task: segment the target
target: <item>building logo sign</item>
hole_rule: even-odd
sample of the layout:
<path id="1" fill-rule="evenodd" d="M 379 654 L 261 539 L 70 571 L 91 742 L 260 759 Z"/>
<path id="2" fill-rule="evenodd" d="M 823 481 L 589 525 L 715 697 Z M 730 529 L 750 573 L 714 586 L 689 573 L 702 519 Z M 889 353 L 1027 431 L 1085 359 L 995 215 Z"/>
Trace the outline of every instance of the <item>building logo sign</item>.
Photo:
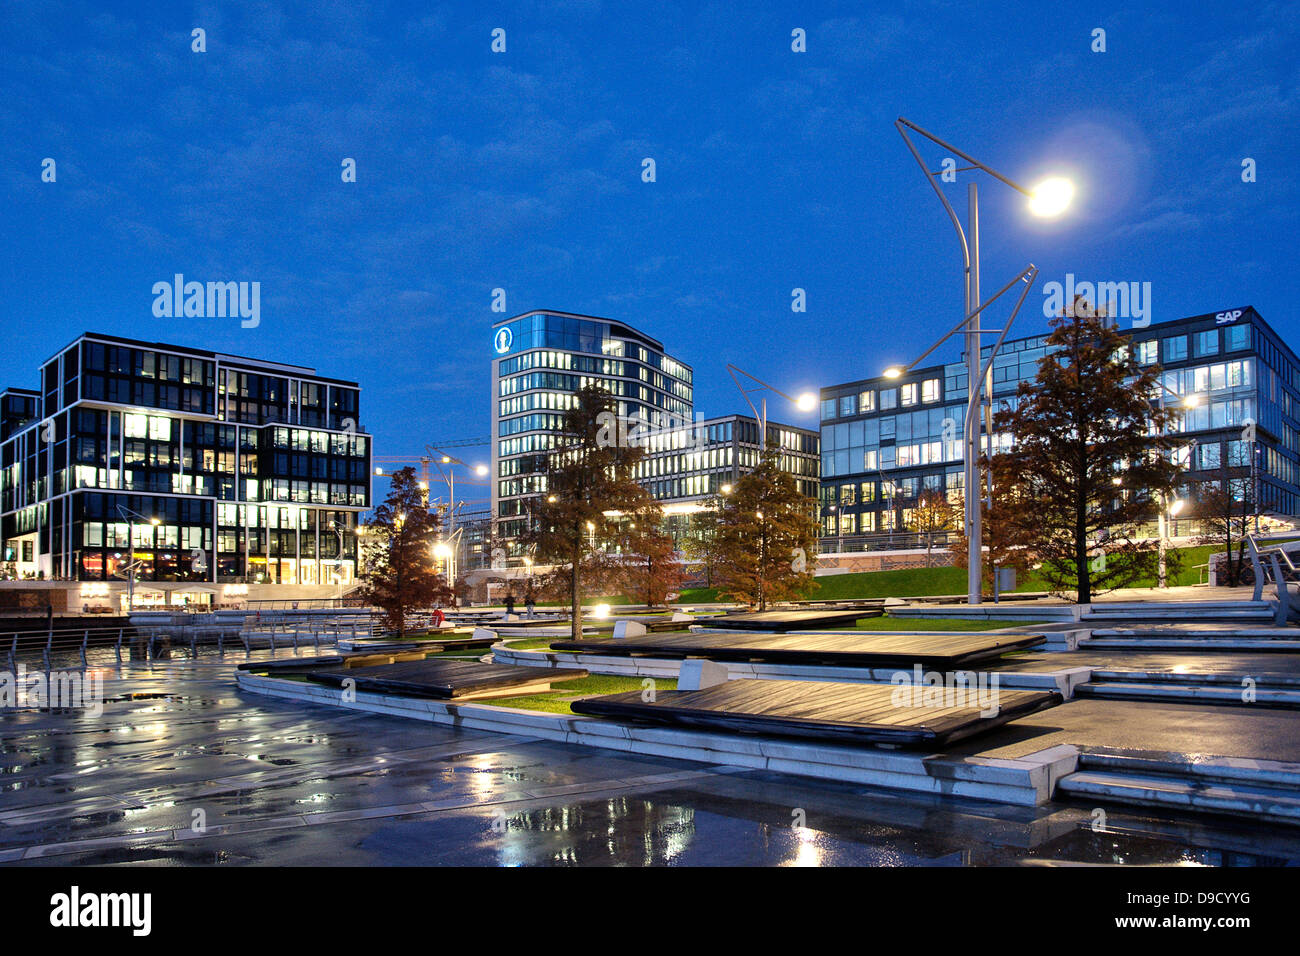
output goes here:
<path id="1" fill-rule="evenodd" d="M 1244 310 L 1239 309 L 1215 314 L 1216 325 L 1221 325 L 1235 322 L 1243 313 Z"/>
<path id="2" fill-rule="evenodd" d="M 494 348 L 497 354 L 505 354 L 511 349 L 513 336 L 509 327 L 503 327 L 496 332 L 494 339 Z"/>

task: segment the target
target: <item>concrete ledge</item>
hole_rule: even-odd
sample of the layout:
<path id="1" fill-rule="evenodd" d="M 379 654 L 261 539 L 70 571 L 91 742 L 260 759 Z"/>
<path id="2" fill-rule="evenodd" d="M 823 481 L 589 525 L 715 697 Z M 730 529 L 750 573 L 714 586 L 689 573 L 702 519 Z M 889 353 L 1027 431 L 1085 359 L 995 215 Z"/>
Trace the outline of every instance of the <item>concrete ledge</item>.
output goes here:
<path id="1" fill-rule="evenodd" d="M 1017 759 L 959 757 L 931 754 L 627 724 L 594 718 L 574 717 L 472 703 L 455 703 L 357 691 L 354 702 L 344 703 L 342 689 L 240 673 L 236 677 L 241 690 L 293 701 L 392 715 L 469 729 L 521 735 L 575 745 L 589 746 L 737 768 L 769 770 L 818 779 L 827 779 L 916 792 L 956 795 L 976 799 L 1030 806 L 1047 803 L 1057 780 L 1075 769 L 1077 749 L 1061 746 Z"/>
<path id="2" fill-rule="evenodd" d="M 635 658 L 511 649 L 501 644 L 492 647 L 494 663 L 554 668 L 583 668 L 594 674 L 679 679 L 682 659 Z M 797 680 L 845 683 L 889 684 L 896 673 L 912 674 L 912 669 L 898 666 L 867 668 L 746 662 L 716 662 L 727 669 L 728 680 L 743 679 Z M 1090 680 L 1091 671 L 1084 667 L 1062 667 L 1054 670 L 1038 672 L 1010 671 L 986 671 L 998 674 L 999 687 L 1018 690 L 1055 690 L 1067 700 L 1072 698 L 1078 686 Z M 978 673 L 982 668 L 961 668 Z"/>

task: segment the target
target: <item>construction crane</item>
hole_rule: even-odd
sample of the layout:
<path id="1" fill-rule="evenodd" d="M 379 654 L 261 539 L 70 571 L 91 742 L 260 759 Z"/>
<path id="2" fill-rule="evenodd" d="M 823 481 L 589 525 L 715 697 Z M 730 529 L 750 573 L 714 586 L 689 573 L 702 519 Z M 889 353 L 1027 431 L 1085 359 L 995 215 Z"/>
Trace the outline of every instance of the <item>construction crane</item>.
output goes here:
<path id="1" fill-rule="evenodd" d="M 372 456 L 372 461 L 404 465 L 418 464 L 420 468 L 420 486 L 427 493 L 432 481 L 431 467 L 436 468 L 440 476 L 448 485 L 448 502 L 447 511 L 449 532 L 454 529 L 456 506 L 454 486 L 454 473 L 450 468 L 443 470 L 442 465 L 457 465 L 473 469 L 477 477 L 486 479 L 489 475 L 489 467 L 481 464 L 475 467 L 442 449 L 449 448 L 478 447 L 490 444 L 490 439 L 468 439 L 441 443 L 441 447 L 426 445 L 424 454 L 389 456 Z M 488 486 L 488 481 L 470 481 L 470 485 Z M 375 467 L 376 475 L 383 475 L 385 470 L 381 467 Z"/>

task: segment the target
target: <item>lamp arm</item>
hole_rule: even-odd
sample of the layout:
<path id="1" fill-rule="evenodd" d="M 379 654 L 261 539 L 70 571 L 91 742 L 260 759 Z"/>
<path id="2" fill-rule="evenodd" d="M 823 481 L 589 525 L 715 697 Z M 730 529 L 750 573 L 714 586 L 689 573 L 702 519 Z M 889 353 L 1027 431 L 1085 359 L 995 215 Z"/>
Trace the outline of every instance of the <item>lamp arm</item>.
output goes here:
<path id="1" fill-rule="evenodd" d="M 1010 187 L 1027 196 L 1032 194 L 1014 181 L 922 128 L 900 116 L 896 123 L 902 133 L 902 126 L 909 128 L 933 142 L 960 157 L 977 168 L 987 173 Z M 933 176 L 923 164 L 922 166 L 929 178 Z M 915 156 L 916 151 L 912 149 Z"/>
<path id="2" fill-rule="evenodd" d="M 1004 341 L 1038 273 L 1037 268 L 1031 263 L 1028 267 L 1000 289 L 995 295 L 980 306 L 972 316 L 981 312 L 1005 293 L 1018 281 L 1023 281 L 1025 285 L 1001 333 L 991 349 L 989 359 L 981 369 L 979 377 L 981 383 L 989 373 L 998 350 Z M 973 407 L 978 415 L 978 407 L 968 404 L 965 420 L 969 427 Z"/>

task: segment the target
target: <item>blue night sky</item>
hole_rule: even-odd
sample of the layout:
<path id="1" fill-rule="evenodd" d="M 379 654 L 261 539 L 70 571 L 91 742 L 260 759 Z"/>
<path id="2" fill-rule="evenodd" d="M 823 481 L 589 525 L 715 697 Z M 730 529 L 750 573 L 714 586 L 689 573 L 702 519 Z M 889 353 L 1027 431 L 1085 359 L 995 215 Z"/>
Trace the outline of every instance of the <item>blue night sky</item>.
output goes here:
<path id="1" fill-rule="evenodd" d="M 1294 4 L 1075 4 L 1055 12 L 1041 4 L 906 3 L 864 12 L 861 4 L 485 3 L 480 4 L 324 3 L 8 3 L 0 17 L 0 181 L 6 213 L 0 232 L 3 385 L 36 386 L 36 364 L 85 330 L 305 364 L 363 384 L 362 419 L 382 456 L 420 452 L 426 444 L 489 434 L 491 290 L 505 288 L 509 315 L 540 306 L 620 318 L 654 336 L 696 370 L 696 409 L 712 416 L 745 409 L 723 367 L 730 360 L 793 393 L 877 374 L 888 363 L 911 360 L 961 316 L 959 257 L 954 233 L 892 124 L 902 114 L 1024 184 L 1063 169 L 1081 184 L 1072 215 L 1050 225 L 1027 217 L 1017 193 L 981 178 L 985 294 L 1032 260 L 1043 270 L 1017 332 L 1044 330 L 1042 284 L 1072 272 L 1081 279 L 1151 282 L 1153 322 L 1252 303 L 1297 348 L 1297 245 L 1300 11 Z M 236 319 L 155 319 L 151 286 L 178 273 L 192 279 L 261 281 L 261 326 L 245 330 Z M 812 425 L 816 418 L 773 404 L 772 417 Z M 207 53 L 190 52 L 192 28 L 207 30 Z M 343 158 L 357 159 L 357 183 L 340 181 Z M 791 52 L 793 28 L 807 30 L 807 53 Z M 790 311 L 793 288 L 806 289 L 807 313 Z M 657 182 L 641 182 L 642 158 L 655 158 Z M 489 50 L 494 27 L 506 29 L 506 53 Z M 56 159 L 57 182 L 41 182 L 43 158 Z M 1106 29 L 1106 53 L 1091 52 L 1093 28 Z M 1257 161 L 1257 182 L 1241 181 L 1245 157 Z"/>

